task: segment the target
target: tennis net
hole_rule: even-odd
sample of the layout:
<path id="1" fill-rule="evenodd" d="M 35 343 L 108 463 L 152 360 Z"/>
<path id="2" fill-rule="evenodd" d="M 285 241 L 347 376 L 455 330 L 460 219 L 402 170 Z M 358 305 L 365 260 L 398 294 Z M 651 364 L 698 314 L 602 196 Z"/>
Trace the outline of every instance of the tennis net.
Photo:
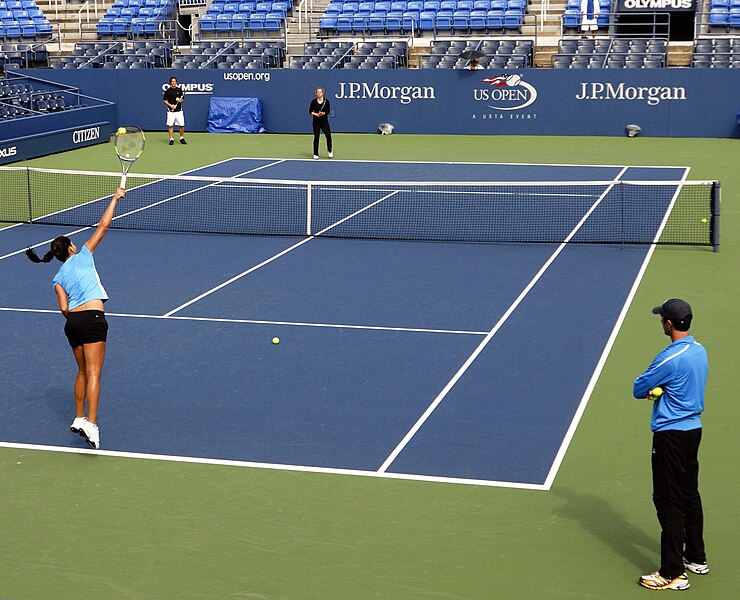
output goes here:
<path id="1" fill-rule="evenodd" d="M 704 245 L 719 247 L 719 183 L 714 181 L 671 181 L 479 182 L 327 182 L 159 175 L 129 175 L 125 200 L 120 203 L 112 227 L 155 231 L 257 235 L 303 235 L 379 239 L 464 242 L 548 242 Z M 14 223 L 28 222 L 76 227 L 95 226 L 119 181 L 121 174 L 12 167 L 1 167 L 0 172 L 0 221 Z"/>

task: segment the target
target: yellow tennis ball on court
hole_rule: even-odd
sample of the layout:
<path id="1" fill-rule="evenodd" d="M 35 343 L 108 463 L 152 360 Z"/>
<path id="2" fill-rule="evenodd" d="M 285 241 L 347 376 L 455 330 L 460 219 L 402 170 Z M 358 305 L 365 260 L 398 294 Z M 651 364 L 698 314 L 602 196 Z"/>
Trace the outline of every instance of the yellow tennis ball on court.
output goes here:
<path id="1" fill-rule="evenodd" d="M 663 393 L 663 391 L 661 387 L 656 387 L 649 392 L 650 395 L 654 400 L 659 398 Z"/>
<path id="2" fill-rule="evenodd" d="M 701 223 L 705 224 L 709 221 L 705 218 L 702 218 L 701 221 Z"/>
<path id="3" fill-rule="evenodd" d="M 273 337 L 272 339 L 272 343 L 276 345 L 280 343 L 280 341 L 278 337 Z"/>
<path id="4" fill-rule="evenodd" d="M 120 127 L 117 129 L 117 133 L 120 135 L 127 133 L 125 127 Z"/>

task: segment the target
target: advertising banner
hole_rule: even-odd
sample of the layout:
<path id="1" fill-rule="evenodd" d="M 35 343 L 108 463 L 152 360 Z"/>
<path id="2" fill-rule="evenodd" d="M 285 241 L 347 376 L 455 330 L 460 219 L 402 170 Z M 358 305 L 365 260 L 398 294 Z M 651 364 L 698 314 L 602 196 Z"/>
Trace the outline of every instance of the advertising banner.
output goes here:
<path id="1" fill-rule="evenodd" d="M 112 133 L 112 126 L 110 122 L 89 123 L 87 125 L 65 129 L 48 131 L 11 139 L 0 140 L 0 164 L 5 164 L 100 143 L 107 143 Z"/>
<path id="2" fill-rule="evenodd" d="M 211 97 L 256 98 L 262 103 L 262 125 L 271 133 L 311 133 L 311 119 L 308 109 L 316 88 L 322 86 L 331 102 L 331 127 L 334 132 L 377 133 L 379 123 L 392 123 L 396 134 L 565 135 L 624 136 L 626 124 L 639 124 L 643 136 L 678 137 L 740 137 L 736 116 L 740 105 L 740 69 L 670 69 L 612 69 L 438 70 L 413 69 L 379 70 L 342 69 L 313 71 L 282 69 L 258 71 L 144 69 L 140 70 L 49 70 L 45 77 L 87 90 L 118 104 L 118 123 L 135 124 L 149 131 L 165 131 L 166 108 L 161 99 L 172 75 L 186 92 L 183 107 L 187 131 L 206 131 Z"/>
<path id="3" fill-rule="evenodd" d="M 643 13 L 658 12 L 687 12 L 685 11 L 695 12 L 697 7 L 696 4 L 697 0 L 618 0 L 617 7 L 617 12 L 639 12 Z"/>

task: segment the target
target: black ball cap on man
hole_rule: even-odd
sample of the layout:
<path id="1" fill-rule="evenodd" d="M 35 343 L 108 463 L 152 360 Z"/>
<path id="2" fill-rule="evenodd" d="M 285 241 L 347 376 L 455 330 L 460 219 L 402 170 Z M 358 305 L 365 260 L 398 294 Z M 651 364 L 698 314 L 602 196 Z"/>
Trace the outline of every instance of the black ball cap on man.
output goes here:
<path id="1" fill-rule="evenodd" d="M 692 310 L 689 304 L 683 300 L 674 298 L 667 300 L 661 305 L 653 308 L 651 313 L 660 315 L 665 320 L 670 320 L 677 329 L 682 329 L 687 330 L 690 325 L 692 318 Z"/>

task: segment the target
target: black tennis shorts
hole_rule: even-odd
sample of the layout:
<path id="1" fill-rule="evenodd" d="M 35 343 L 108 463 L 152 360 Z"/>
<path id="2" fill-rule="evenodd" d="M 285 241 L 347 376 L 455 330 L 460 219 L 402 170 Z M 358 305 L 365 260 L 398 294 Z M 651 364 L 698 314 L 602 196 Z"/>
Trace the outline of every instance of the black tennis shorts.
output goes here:
<path id="1" fill-rule="evenodd" d="M 64 331 L 71 347 L 78 347 L 85 344 L 99 342 L 105 342 L 107 338 L 108 325 L 103 312 L 99 310 L 86 310 L 77 312 L 69 312 L 65 326 Z"/>

